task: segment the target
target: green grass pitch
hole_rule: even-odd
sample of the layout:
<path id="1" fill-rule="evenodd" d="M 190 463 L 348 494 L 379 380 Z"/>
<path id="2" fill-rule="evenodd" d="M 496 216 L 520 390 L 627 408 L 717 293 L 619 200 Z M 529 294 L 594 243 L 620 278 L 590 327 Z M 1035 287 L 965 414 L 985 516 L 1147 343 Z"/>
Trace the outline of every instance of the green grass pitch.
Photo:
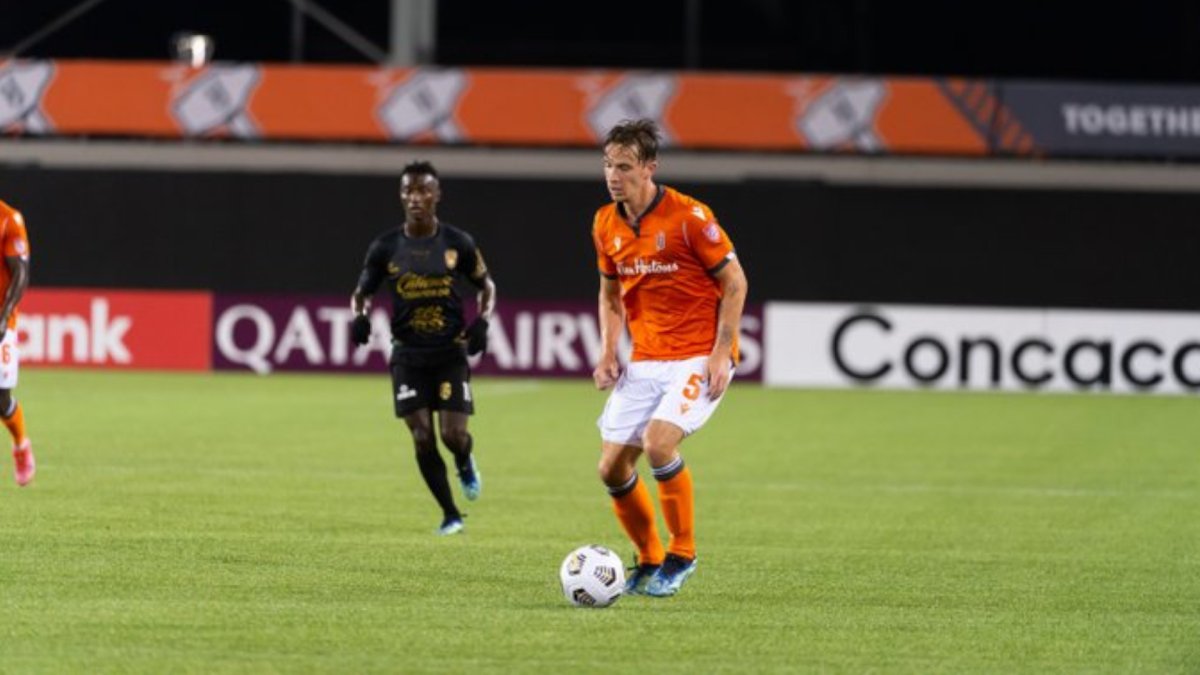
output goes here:
<path id="1" fill-rule="evenodd" d="M 556 571 L 565 553 L 584 542 L 610 545 L 628 562 L 630 553 L 595 474 L 598 444 L 594 421 L 605 399 L 586 382 L 479 379 L 474 388 L 479 412 L 471 421 L 485 486 L 482 500 L 469 504 L 466 534 L 435 538 L 439 515 L 418 474 L 405 428 L 391 416 L 386 376 L 204 375 L 27 370 L 18 388 L 40 463 L 36 482 L 19 490 L 8 467 L 0 491 L 0 672 L 85 673 L 370 673 L 732 673 L 1199 672 L 1200 656 L 1200 401 L 1194 398 L 847 391 L 782 391 L 737 384 L 709 425 L 683 446 L 696 480 L 700 567 L 677 598 L 628 597 L 606 610 L 574 610 L 560 596 Z"/>

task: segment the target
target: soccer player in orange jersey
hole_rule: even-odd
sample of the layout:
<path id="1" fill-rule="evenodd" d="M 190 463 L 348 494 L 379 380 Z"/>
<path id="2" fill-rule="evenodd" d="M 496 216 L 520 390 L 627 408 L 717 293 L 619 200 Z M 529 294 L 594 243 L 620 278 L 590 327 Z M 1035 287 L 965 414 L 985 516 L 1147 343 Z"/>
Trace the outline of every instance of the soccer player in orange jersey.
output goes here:
<path id="1" fill-rule="evenodd" d="M 3 332 L 0 338 L 0 417 L 13 438 L 16 482 L 23 487 L 33 480 L 35 472 L 35 463 L 30 440 L 26 434 L 23 410 L 12 394 L 18 380 L 19 358 L 17 343 L 17 329 L 18 305 L 28 285 L 30 248 L 25 223 L 21 213 L 0 200 L 0 245 L 3 251 L 4 265 L 0 266 L 0 291 L 3 295 L 0 307 L 0 328 Z"/>
<path id="2" fill-rule="evenodd" d="M 602 440 L 599 473 L 612 498 L 615 515 L 638 550 L 637 564 L 628 577 L 626 592 L 662 597 L 674 595 L 697 567 L 692 477 L 679 452 L 680 442 L 707 422 L 726 392 L 738 358 L 737 337 L 748 284 L 730 240 L 708 207 L 698 200 L 655 182 L 659 131 L 652 120 L 623 121 L 608 132 L 603 145 L 604 176 L 613 202 L 596 211 L 593 236 L 601 278 L 598 313 L 604 347 L 593 376 L 598 389 L 614 388 L 598 421 Z M 653 500 L 635 465 L 645 453 L 657 485 L 658 499 L 670 536 L 665 549 L 657 531 Z M 623 372 L 616 353 L 623 326 L 628 325 L 634 348 L 627 368 Z"/>

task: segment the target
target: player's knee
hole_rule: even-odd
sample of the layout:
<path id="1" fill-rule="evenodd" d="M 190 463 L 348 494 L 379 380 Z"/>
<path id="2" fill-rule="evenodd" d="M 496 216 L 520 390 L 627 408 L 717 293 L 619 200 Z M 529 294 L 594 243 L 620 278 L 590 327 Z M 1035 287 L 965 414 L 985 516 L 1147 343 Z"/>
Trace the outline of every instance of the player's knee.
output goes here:
<path id="1" fill-rule="evenodd" d="M 438 455 L 439 453 L 436 440 L 431 438 L 423 441 L 414 439 L 414 448 L 415 454 L 419 457 L 425 455 Z"/>
<path id="2" fill-rule="evenodd" d="M 672 461 L 677 452 L 677 444 L 673 442 L 648 438 L 645 439 L 643 449 L 649 461 L 652 466 L 661 466 Z"/>
<path id="3" fill-rule="evenodd" d="M 611 457 L 607 456 L 603 456 L 600 460 L 597 467 L 599 478 L 607 485 L 619 485 L 627 480 L 633 468 L 623 457 L 619 456 Z"/>
<path id="4" fill-rule="evenodd" d="M 413 425 L 409 427 L 414 442 L 417 446 L 419 452 L 422 446 L 433 444 L 436 448 L 436 440 L 432 430 L 429 426 L 423 425 Z"/>
<path id="5" fill-rule="evenodd" d="M 453 451 L 458 452 L 462 452 L 466 450 L 468 446 L 470 437 L 466 429 L 459 427 L 442 428 L 442 440 L 445 445 Z"/>

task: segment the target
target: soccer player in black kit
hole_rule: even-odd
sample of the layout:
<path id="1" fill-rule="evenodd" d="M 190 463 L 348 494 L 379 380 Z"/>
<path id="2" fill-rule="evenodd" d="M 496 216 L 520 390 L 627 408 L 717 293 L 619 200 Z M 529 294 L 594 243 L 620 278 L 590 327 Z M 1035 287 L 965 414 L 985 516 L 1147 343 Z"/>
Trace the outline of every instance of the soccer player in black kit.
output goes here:
<path id="1" fill-rule="evenodd" d="M 438 173 L 430 162 L 412 162 L 402 172 L 399 193 L 405 212 L 405 223 L 381 234 L 371 243 L 351 302 L 355 315 L 351 328 L 354 341 L 361 346 L 369 341 L 371 329 L 368 313 L 371 298 L 382 284 L 392 301 L 391 333 L 393 345 L 389 363 L 396 416 L 404 419 L 412 435 L 418 465 L 425 483 L 444 513 L 438 534 L 453 535 L 463 530 L 463 516 L 454 502 L 447 475 L 447 467 L 439 451 L 433 424 L 433 411 L 437 411 L 438 429 L 442 442 L 453 455 L 464 497 L 473 501 L 479 497 L 483 482 L 472 453 L 473 440 L 467 428 L 473 405 L 467 354 L 478 354 L 486 348 L 488 326 L 495 303 L 495 287 L 482 256 L 469 234 L 438 219 L 435 211 L 441 195 Z M 463 303 L 456 286 L 464 279 L 477 289 L 478 316 L 468 325 L 465 319 Z"/>

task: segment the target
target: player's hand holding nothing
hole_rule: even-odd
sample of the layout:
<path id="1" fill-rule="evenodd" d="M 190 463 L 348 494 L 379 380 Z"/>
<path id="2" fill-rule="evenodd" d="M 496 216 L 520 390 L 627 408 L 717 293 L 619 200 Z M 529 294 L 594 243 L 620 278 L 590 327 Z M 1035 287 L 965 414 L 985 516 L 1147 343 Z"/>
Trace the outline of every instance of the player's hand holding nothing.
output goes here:
<path id="1" fill-rule="evenodd" d="M 484 352 L 487 347 L 487 333 L 489 326 L 489 322 L 480 315 L 469 325 L 465 331 L 465 335 L 467 340 L 467 353 L 472 356 Z"/>
<path id="2" fill-rule="evenodd" d="M 369 317 L 365 314 L 360 314 L 355 316 L 351 324 L 351 335 L 355 344 L 359 345 L 363 345 L 367 344 L 370 338 L 371 330 L 371 323 Z"/>
<path id="3" fill-rule="evenodd" d="M 714 354 L 709 357 L 708 364 L 708 396 L 710 400 L 717 400 L 724 394 L 731 380 L 731 364 L 729 356 L 722 354 Z"/>
<path id="4" fill-rule="evenodd" d="M 598 389 L 605 390 L 614 385 L 617 381 L 620 375 L 620 366 L 615 356 L 601 357 L 600 363 L 598 364 L 593 373 L 593 378 Z"/>

